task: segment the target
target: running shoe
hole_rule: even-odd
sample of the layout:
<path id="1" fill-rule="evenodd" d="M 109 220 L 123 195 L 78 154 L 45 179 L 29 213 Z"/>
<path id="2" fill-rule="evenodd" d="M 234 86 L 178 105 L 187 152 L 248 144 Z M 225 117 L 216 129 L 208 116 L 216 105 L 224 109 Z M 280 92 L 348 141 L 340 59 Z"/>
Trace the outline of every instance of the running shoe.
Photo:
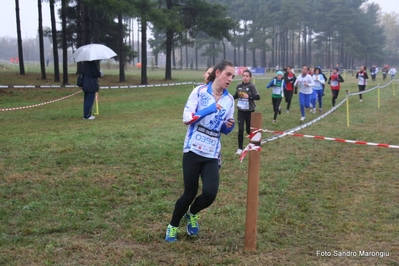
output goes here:
<path id="1" fill-rule="evenodd" d="M 193 236 L 198 236 L 199 230 L 198 218 L 199 218 L 198 214 L 189 215 L 186 212 L 185 217 L 187 221 L 187 231 L 188 235 Z"/>
<path id="2" fill-rule="evenodd" d="M 173 242 L 177 242 L 177 235 L 180 231 L 178 227 L 171 226 L 170 224 L 169 224 L 166 231 L 165 241 L 168 242 L 172 243 Z"/>
<path id="3" fill-rule="evenodd" d="M 242 149 L 237 149 L 236 154 L 237 155 L 241 155 L 242 153 Z"/>
<path id="4" fill-rule="evenodd" d="M 302 116 L 304 117 L 301 117 L 300 121 L 304 121 L 306 117 Z"/>
<path id="5" fill-rule="evenodd" d="M 95 118 L 95 116 L 91 116 L 87 118 L 82 118 L 85 120 L 94 120 Z"/>
<path id="6" fill-rule="evenodd" d="M 274 120 L 273 119 L 272 124 L 275 124 L 276 122 L 276 120 Z"/>

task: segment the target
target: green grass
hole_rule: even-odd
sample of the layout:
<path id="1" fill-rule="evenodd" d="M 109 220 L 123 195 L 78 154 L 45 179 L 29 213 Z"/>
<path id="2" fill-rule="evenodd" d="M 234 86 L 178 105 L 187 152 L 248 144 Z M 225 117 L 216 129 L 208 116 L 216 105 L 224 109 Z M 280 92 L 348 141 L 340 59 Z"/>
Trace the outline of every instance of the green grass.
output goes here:
<path id="1" fill-rule="evenodd" d="M 244 252 L 244 237 L 248 157 L 241 164 L 235 154 L 237 143 L 236 128 L 230 136 L 223 136 L 223 161 L 220 190 L 215 203 L 201 213 L 201 233 L 198 239 L 189 239 L 183 231 L 177 244 L 166 244 L 163 239 L 176 199 L 182 192 L 181 162 L 183 142 L 186 128 L 181 121 L 183 106 L 193 86 L 101 90 L 99 101 L 99 114 L 95 121 L 82 121 L 82 95 L 80 94 L 59 102 L 25 110 L 0 112 L 0 264 L 9 265 L 398 265 L 399 251 L 398 154 L 399 150 L 287 136 L 263 145 L 261 153 L 257 247 L 256 252 Z M 355 96 L 350 98 L 350 128 L 347 127 L 345 105 L 326 118 L 299 132 L 309 134 L 398 145 L 397 105 L 399 89 L 395 98 L 392 94 L 392 87 L 381 90 L 381 108 L 377 109 L 377 91 L 369 92 L 361 104 Z M 77 88 L 61 89 L 0 89 L 0 108 L 16 107 L 49 101 L 77 92 Z M 257 79 L 256 83 L 262 98 L 257 103 L 257 111 L 263 113 L 263 127 L 274 130 L 285 130 L 298 126 L 300 116 L 298 102 L 295 96 L 291 113 L 279 116 L 276 125 L 272 125 L 271 91 L 264 88 L 268 80 Z M 318 251 L 379 251 L 390 252 L 390 257 L 322 257 L 316 255 Z M 201 80 L 202 71 L 173 71 L 175 81 Z M 354 78 L 347 76 L 343 87 L 355 92 L 357 87 Z M 331 105 L 331 93 L 327 89 L 324 101 L 326 111 Z M 162 69 L 150 76 L 152 83 L 160 82 Z M 8 75 L 0 74 L 1 78 L 14 82 Z M 339 101 L 346 97 L 342 90 Z M 318 115 L 307 114 L 308 120 Z M 263 138 L 270 137 L 270 133 L 264 133 Z M 236 81 L 229 91 L 234 92 Z"/>

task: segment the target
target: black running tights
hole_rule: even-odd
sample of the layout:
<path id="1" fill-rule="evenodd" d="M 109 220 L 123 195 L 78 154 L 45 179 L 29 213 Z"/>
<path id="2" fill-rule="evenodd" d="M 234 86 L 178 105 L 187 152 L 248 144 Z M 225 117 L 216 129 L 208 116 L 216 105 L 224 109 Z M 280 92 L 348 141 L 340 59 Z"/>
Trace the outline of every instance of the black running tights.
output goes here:
<path id="1" fill-rule="evenodd" d="M 192 152 L 183 153 L 183 168 L 184 190 L 183 194 L 176 202 L 170 225 L 177 227 L 179 226 L 180 221 L 189 208 L 191 213 L 195 214 L 208 207 L 213 203 L 217 195 L 219 184 L 219 172 L 218 159 L 207 158 Z M 200 175 L 202 180 L 202 194 L 196 197 L 199 185 L 199 179 Z"/>

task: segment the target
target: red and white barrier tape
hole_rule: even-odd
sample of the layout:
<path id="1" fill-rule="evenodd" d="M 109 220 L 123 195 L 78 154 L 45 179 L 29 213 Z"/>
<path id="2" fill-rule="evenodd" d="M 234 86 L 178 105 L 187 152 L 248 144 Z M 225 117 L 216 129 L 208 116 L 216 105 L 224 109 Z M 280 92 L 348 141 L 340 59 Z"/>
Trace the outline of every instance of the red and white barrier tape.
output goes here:
<path id="1" fill-rule="evenodd" d="M 327 140 L 334 141 L 342 143 L 348 143 L 362 145 L 366 145 L 379 147 L 399 149 L 399 145 L 393 145 L 382 143 L 377 143 L 361 141 L 341 139 L 342 138 L 334 138 L 322 136 L 309 135 L 305 134 L 294 133 L 277 131 L 259 129 L 255 129 L 251 134 L 246 137 L 251 139 L 251 141 L 258 141 L 254 139 L 257 137 L 255 136 L 260 136 L 260 133 L 263 132 L 273 133 L 279 135 L 283 135 L 281 134 L 292 136 L 310 138 L 322 140 Z M 251 143 L 244 149 L 240 157 L 240 162 L 242 162 L 248 152 L 252 150 L 259 151 L 261 150 L 261 147 Z"/>
<path id="2" fill-rule="evenodd" d="M 261 149 L 260 145 L 257 145 L 253 143 L 249 143 L 246 148 L 245 148 L 241 154 L 240 159 L 240 161 L 241 163 L 249 151 L 260 151 Z M 261 143 L 260 142 L 261 138 L 261 134 L 262 130 L 260 129 L 256 129 L 252 132 L 251 132 L 249 136 L 246 137 L 252 141 Z"/>
<path id="3" fill-rule="evenodd" d="M 338 138 L 334 138 L 322 136 L 309 135 L 305 134 L 293 133 L 289 133 L 277 131 L 273 131 L 269 130 L 265 129 L 267 130 L 262 130 L 262 132 L 267 132 L 277 134 L 286 134 L 292 136 L 310 138 L 318 139 L 323 140 L 327 140 L 334 141 L 342 143 L 349 143 L 363 145 L 367 145 L 380 147 L 391 148 L 399 149 L 399 145 L 393 145 L 381 143 L 366 142 L 364 141 L 349 140 Z"/>
<path id="4" fill-rule="evenodd" d="M 21 107 L 5 108 L 0 109 L 0 112 L 9 111 L 21 110 L 31 108 L 45 105 L 56 102 L 66 99 L 75 95 L 81 92 L 82 91 L 78 91 L 78 92 L 72 94 L 58 99 L 42 103 L 38 104 L 37 104 L 26 106 Z"/>

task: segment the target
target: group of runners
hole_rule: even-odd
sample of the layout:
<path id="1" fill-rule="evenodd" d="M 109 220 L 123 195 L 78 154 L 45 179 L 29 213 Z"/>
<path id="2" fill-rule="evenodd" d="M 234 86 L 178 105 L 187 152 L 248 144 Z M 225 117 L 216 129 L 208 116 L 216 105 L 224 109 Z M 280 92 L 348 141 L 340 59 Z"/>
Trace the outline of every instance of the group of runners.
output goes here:
<path id="1" fill-rule="evenodd" d="M 183 218 L 186 222 L 186 231 L 188 236 L 196 237 L 199 233 L 198 213 L 212 204 L 216 197 L 219 185 L 219 172 L 221 165 L 221 134 L 229 134 L 234 128 L 236 123 L 234 119 L 235 101 L 237 99 L 238 149 L 236 153 L 240 155 L 243 151 L 244 128 L 250 134 L 251 113 L 255 111 L 256 105 L 254 101 L 260 100 L 260 96 L 255 84 L 251 83 L 252 73 L 248 70 L 244 70 L 242 74 L 242 81 L 237 84 L 234 95 L 230 94 L 227 89 L 233 81 L 235 74 L 235 68 L 231 62 L 223 60 L 213 67 L 207 69 L 204 75 L 204 83 L 193 89 L 185 105 L 183 113 L 183 122 L 188 126 L 183 148 L 183 174 L 184 190 L 181 196 L 176 201 L 170 222 L 167 227 L 165 238 L 166 242 L 176 242 L 180 231 L 179 224 Z M 301 114 L 300 121 L 304 121 L 306 107 L 315 115 L 318 102 L 318 111 L 322 113 L 324 92 L 327 83 L 330 87 L 332 94 L 332 104 L 334 108 L 340 89 L 340 84 L 344 82 L 338 67 L 334 68 L 329 78 L 324 75 L 320 67 L 314 67 L 303 66 L 300 74 L 296 76 L 292 68 L 288 66 L 282 70 L 278 70 L 266 87 L 272 89 L 271 97 L 273 108 L 273 117 L 272 124 L 276 123 L 278 115 L 282 113 L 281 106 L 284 97 L 286 105 L 286 113 L 290 112 L 292 99 L 294 94 L 299 94 L 299 102 Z M 363 65 L 356 74 L 359 91 L 365 91 L 368 77 L 366 69 Z M 202 181 L 202 193 L 197 196 L 200 177 Z M 363 94 L 358 94 L 361 102 Z"/>

